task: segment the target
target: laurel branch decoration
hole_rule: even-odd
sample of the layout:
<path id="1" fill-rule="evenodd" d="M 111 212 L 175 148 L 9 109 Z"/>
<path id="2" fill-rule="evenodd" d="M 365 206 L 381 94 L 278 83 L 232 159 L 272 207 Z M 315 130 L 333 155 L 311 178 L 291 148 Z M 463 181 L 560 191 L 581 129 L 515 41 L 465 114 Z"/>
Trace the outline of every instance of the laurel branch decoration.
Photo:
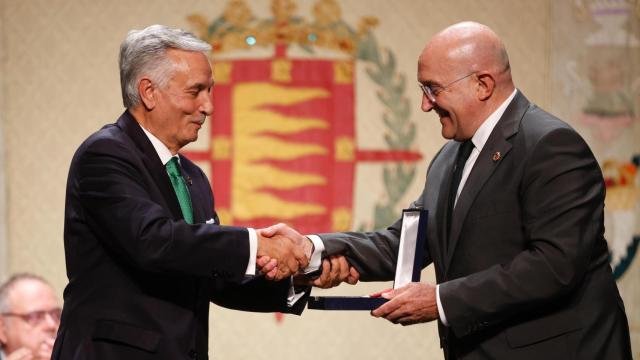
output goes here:
<path id="1" fill-rule="evenodd" d="M 369 62 L 372 66 L 366 70 L 370 79 L 380 87 L 377 96 L 386 109 L 382 116 L 387 131 L 383 139 L 391 150 L 410 150 L 415 140 L 415 124 L 410 121 L 410 103 L 404 95 L 406 82 L 404 76 L 396 73 L 396 61 L 393 52 L 387 49 L 381 50 L 372 32 L 370 30 L 366 37 L 359 42 L 357 59 Z M 416 165 L 409 165 L 402 163 L 398 163 L 391 165 L 385 165 L 383 169 L 383 181 L 387 196 L 378 202 L 375 207 L 373 228 L 375 229 L 387 226 L 398 218 L 396 209 L 400 200 L 405 194 L 415 176 Z M 386 62 L 383 58 L 382 52 L 386 52 Z"/>
<path id="2" fill-rule="evenodd" d="M 386 131 L 383 139 L 390 150 L 411 150 L 415 141 L 415 125 L 410 119 L 410 103 L 405 94 L 406 81 L 405 76 L 397 72 L 395 55 L 389 49 L 380 47 L 372 30 L 378 23 L 378 19 L 371 17 L 363 17 L 356 30 L 341 19 L 341 10 L 336 0 L 318 0 L 313 8 L 313 22 L 295 15 L 296 5 L 294 0 L 273 0 L 271 6 L 273 18 L 258 20 L 243 0 L 230 0 L 222 15 L 210 22 L 200 15 L 190 15 L 187 19 L 200 37 L 211 44 L 215 54 L 236 50 L 246 50 L 258 46 L 265 47 L 279 44 L 296 45 L 308 53 L 314 53 L 315 47 L 335 50 L 367 63 L 366 74 L 378 86 L 377 97 L 385 109 L 382 118 Z M 385 164 L 383 168 L 383 181 L 386 195 L 375 204 L 373 224 L 358 226 L 361 230 L 386 227 L 398 218 L 397 207 L 415 177 L 416 164 L 399 162 L 394 164 Z"/>

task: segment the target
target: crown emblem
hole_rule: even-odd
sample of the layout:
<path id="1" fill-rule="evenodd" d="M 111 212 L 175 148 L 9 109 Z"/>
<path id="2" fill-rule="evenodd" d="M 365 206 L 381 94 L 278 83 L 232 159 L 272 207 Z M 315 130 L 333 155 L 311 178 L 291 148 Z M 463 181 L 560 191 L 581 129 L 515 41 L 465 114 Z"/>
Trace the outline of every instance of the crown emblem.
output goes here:
<path id="1" fill-rule="evenodd" d="M 269 19 L 260 19 L 255 16 L 244 0 L 231 0 L 226 6 L 222 16 L 210 25 L 202 15 L 191 15 L 187 18 L 202 39 L 210 43 L 213 49 L 213 54 L 276 45 L 293 44 L 308 50 L 312 47 L 318 47 L 330 49 L 355 57 L 362 48 L 363 41 L 370 36 L 370 30 L 378 24 L 378 19 L 374 17 L 364 17 L 360 19 L 357 29 L 352 29 L 341 17 L 341 9 L 335 0 L 318 0 L 313 7 L 311 21 L 296 15 L 296 3 L 292 0 L 273 0 L 270 8 L 273 18 Z"/>

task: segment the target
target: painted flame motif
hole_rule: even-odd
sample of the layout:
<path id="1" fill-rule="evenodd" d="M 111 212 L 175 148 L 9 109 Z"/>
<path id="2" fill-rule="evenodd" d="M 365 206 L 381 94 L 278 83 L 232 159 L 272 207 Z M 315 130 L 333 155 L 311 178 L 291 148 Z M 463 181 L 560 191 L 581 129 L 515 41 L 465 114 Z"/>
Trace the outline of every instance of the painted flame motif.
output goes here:
<path id="1" fill-rule="evenodd" d="M 278 163 L 293 161 L 312 156 L 327 156 L 329 151 L 325 145 L 315 141 L 306 142 L 293 140 L 292 136 L 315 130 L 327 130 L 330 126 L 327 120 L 311 116 L 287 115 L 274 109 L 290 107 L 316 99 L 327 98 L 331 95 L 327 90 L 320 88 L 287 87 L 269 83 L 254 82 L 235 85 L 233 93 L 233 111 L 235 120 L 233 124 L 233 140 L 234 144 L 233 161 L 232 192 L 233 204 L 232 212 L 235 220 L 248 221 L 257 218 L 273 218 L 287 220 L 302 216 L 325 214 L 329 210 L 323 205 L 318 203 L 289 200 L 278 195 L 277 191 L 288 191 L 310 186 L 321 186 L 327 184 L 327 178 L 319 171 L 295 171 L 278 166 Z"/>

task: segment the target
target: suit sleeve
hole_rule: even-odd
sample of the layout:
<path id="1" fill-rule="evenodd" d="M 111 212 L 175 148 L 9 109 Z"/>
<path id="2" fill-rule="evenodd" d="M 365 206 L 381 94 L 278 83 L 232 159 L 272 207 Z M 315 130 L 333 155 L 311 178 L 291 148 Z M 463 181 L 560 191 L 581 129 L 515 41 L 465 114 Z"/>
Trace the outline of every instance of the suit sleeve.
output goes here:
<path id="1" fill-rule="evenodd" d="M 554 129 L 544 136 L 534 145 L 528 156 L 520 192 L 520 199 L 526 245 L 510 262 L 492 266 L 483 271 L 440 284 L 440 297 L 448 322 L 457 336 L 463 336 L 487 326 L 505 321 L 515 314 L 536 311 L 572 292 L 580 283 L 587 271 L 598 240 L 602 238 L 602 211 L 604 196 L 604 185 L 600 168 L 584 140 L 571 128 Z"/>
<path id="2" fill-rule="evenodd" d="M 360 274 L 360 281 L 385 281 L 394 280 L 402 225 L 402 218 L 399 219 L 385 230 L 362 233 L 354 232 L 319 234 L 324 243 L 326 255 L 344 254 L 347 258 L 349 263 L 357 269 Z M 423 194 L 408 207 L 410 208 L 423 208 L 424 190 Z M 425 257 L 422 265 L 426 268 L 432 261 L 425 241 Z M 427 174 L 435 160 L 442 152 L 444 145 L 435 155 L 427 170 Z"/>
<path id="3" fill-rule="evenodd" d="M 380 281 L 391 280 L 394 278 L 400 234 L 400 219 L 395 224 L 382 231 L 362 233 L 353 232 L 322 234 L 319 235 L 325 245 L 325 249 L 326 255 L 331 255 L 342 254 L 346 256 L 350 265 L 355 267 L 360 274 L 360 280 L 365 281 Z"/>
<path id="4" fill-rule="evenodd" d="M 249 254 L 248 234 L 246 229 L 208 224 L 189 225 L 183 221 L 173 221 L 170 212 L 157 201 L 160 195 L 148 176 L 144 175 L 142 161 L 134 155 L 132 150 L 120 142 L 105 137 L 94 141 L 79 150 L 72 163 L 70 174 L 72 200 L 81 204 L 70 208 L 82 210 L 72 216 L 78 216 L 78 221 L 86 222 L 107 250 L 116 254 L 124 261 L 142 270 L 156 272 L 176 272 L 204 276 L 219 276 L 228 281 L 238 282 L 243 280 Z"/>
<path id="5" fill-rule="evenodd" d="M 211 301 L 218 305 L 231 309 L 256 312 L 275 312 L 290 313 L 300 315 L 306 306 L 311 289 L 310 287 L 305 287 L 301 290 L 306 294 L 292 306 L 288 306 L 287 301 L 290 289 L 292 289 L 291 280 L 287 279 L 278 282 L 265 280 L 265 277 L 255 277 L 249 281 L 239 284 L 227 284 L 215 283 L 213 289 L 210 294 Z"/>

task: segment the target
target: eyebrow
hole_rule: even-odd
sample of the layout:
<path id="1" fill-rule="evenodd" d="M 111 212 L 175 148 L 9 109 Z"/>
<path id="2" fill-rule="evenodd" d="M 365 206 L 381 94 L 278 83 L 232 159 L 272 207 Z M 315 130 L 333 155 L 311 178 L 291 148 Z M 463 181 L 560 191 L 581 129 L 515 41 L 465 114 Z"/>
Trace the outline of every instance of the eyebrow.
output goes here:
<path id="1" fill-rule="evenodd" d="M 185 90 L 187 91 L 192 90 L 196 90 L 200 91 L 214 86 L 212 85 L 216 82 L 212 81 L 208 84 L 202 83 L 196 83 L 190 86 L 188 86 Z"/>
<path id="2" fill-rule="evenodd" d="M 436 81 L 432 80 L 427 80 L 423 81 L 419 81 L 422 85 L 430 87 L 433 86 L 437 86 L 442 87 L 442 85 Z"/>
<path id="3" fill-rule="evenodd" d="M 197 83 L 199 84 L 195 84 L 186 88 L 186 90 L 196 90 L 200 91 L 206 88 L 206 85 L 201 83 Z"/>

